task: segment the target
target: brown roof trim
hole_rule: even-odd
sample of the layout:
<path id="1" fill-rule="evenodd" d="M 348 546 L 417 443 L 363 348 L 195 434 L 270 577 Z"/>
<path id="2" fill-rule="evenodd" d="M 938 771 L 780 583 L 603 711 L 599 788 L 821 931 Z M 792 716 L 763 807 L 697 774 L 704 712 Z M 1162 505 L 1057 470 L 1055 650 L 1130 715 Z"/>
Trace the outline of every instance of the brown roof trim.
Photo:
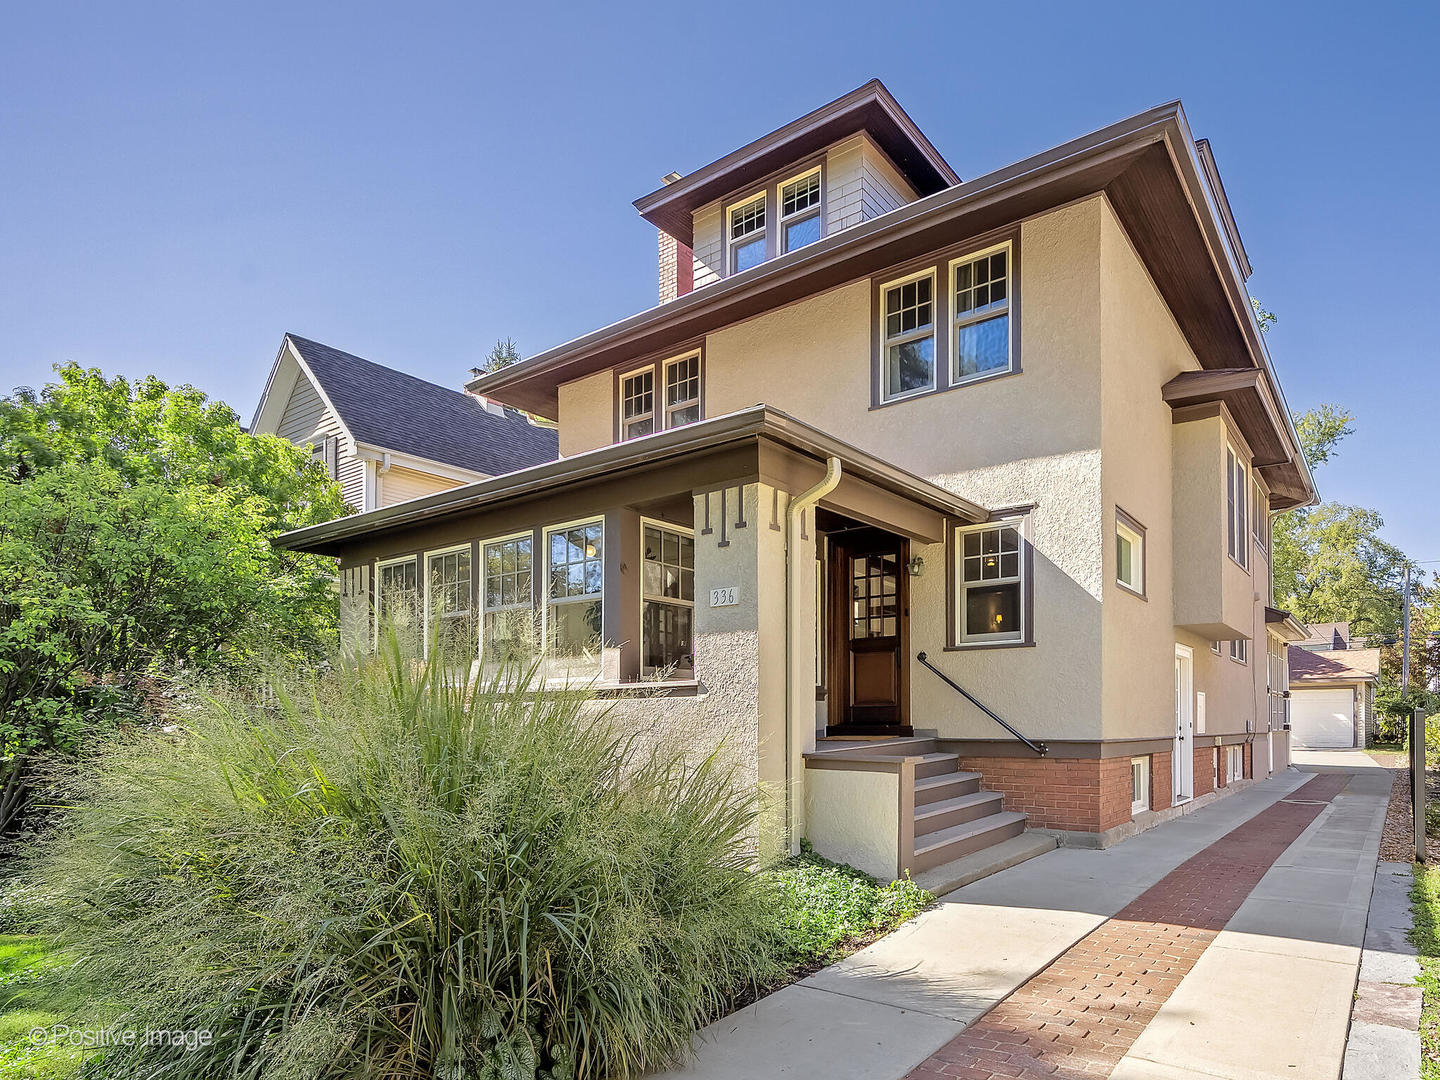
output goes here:
<path id="1" fill-rule="evenodd" d="M 634 206 L 645 219 L 686 245 L 692 244 L 694 210 L 861 130 L 868 132 L 922 197 L 960 182 L 959 177 L 881 82 L 877 78 L 701 168 L 636 200 Z"/>
<path id="2" fill-rule="evenodd" d="M 1209 141 L 1203 138 L 1195 142 L 1196 151 L 1232 251 L 1239 265 L 1242 281 L 1248 281 L 1253 271 L 1230 206 Z"/>
<path id="3" fill-rule="evenodd" d="M 1288 642 L 1303 640 L 1308 629 L 1289 612 L 1266 605 L 1265 610 L 1265 620 L 1268 626 L 1276 626 L 1282 637 Z"/>
<path id="4" fill-rule="evenodd" d="M 284 533 L 274 540 L 275 547 L 306 551 L 330 550 L 337 544 L 511 501 L 637 468 L 645 468 L 738 443 L 766 438 L 823 462 L 830 456 L 840 457 L 846 474 L 910 499 L 941 514 L 967 522 L 983 522 L 990 516 L 986 509 L 773 408 L 761 405 L 632 441 L 617 443 L 578 455 L 391 506 Z"/>
<path id="5" fill-rule="evenodd" d="M 1271 490 L 1283 492 L 1283 505 L 1296 506 L 1316 502 L 1314 485 L 1237 267 L 1210 206 L 1192 138 L 1180 104 L 1172 101 L 970 181 L 938 192 L 775 259 L 471 381 L 466 388 L 542 416 L 556 416 L 559 384 L 645 355 L 656 354 L 720 328 L 919 257 L 943 247 L 1098 192 L 1106 193 L 1199 359 L 1208 368 L 1257 368 L 1264 372 L 1268 392 L 1279 408 L 1289 461 L 1262 469 Z"/>
<path id="6" fill-rule="evenodd" d="M 1162 398 L 1175 410 L 1202 404 L 1223 403 L 1235 419 L 1256 458 L 1254 464 L 1259 467 L 1282 465 L 1289 462 L 1290 454 L 1286 445 L 1286 426 L 1261 369 L 1217 369 L 1183 372 L 1162 386 Z"/>

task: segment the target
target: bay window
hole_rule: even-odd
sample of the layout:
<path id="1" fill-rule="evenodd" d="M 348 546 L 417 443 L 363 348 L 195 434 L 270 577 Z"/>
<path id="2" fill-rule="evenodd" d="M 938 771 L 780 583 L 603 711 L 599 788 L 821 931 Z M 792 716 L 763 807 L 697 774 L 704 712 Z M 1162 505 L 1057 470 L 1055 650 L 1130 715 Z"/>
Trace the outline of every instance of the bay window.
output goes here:
<path id="1" fill-rule="evenodd" d="M 596 520 L 546 529 L 547 569 L 545 620 L 545 644 L 547 652 L 566 673 L 599 674 L 603 627 L 603 522 Z"/>
<path id="2" fill-rule="evenodd" d="M 643 566 L 642 571 L 642 674 L 649 676 L 659 675 L 685 679 L 693 678 L 694 537 L 687 531 L 648 522 L 642 525 Z"/>

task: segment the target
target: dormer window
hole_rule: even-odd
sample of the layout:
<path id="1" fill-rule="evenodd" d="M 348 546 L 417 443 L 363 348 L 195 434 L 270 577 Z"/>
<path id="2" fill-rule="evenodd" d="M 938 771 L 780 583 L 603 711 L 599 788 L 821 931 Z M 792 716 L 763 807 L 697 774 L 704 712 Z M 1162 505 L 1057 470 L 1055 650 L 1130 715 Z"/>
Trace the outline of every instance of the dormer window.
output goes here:
<path id="1" fill-rule="evenodd" d="M 780 186 L 780 233 L 782 253 L 792 251 L 821 239 L 821 207 L 822 201 L 821 170 L 817 168 Z"/>
<path id="2" fill-rule="evenodd" d="M 622 378 L 622 438 L 631 439 L 650 434 L 655 430 L 654 415 L 654 368 L 647 368 Z"/>
<path id="3" fill-rule="evenodd" d="M 729 223 L 728 230 L 730 254 L 730 273 L 740 273 L 765 261 L 766 255 L 766 194 L 762 192 L 748 201 L 731 208 L 728 219 Z"/>

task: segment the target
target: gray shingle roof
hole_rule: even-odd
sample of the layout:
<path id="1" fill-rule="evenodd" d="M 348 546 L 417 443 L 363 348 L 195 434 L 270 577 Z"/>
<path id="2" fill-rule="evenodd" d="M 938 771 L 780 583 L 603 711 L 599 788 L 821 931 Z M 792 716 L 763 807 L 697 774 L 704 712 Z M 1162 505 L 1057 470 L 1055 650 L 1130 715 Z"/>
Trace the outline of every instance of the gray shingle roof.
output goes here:
<path id="1" fill-rule="evenodd" d="M 520 415 L 491 413 L 474 396 L 450 389 L 293 334 L 287 335 L 356 441 L 494 476 L 554 460 L 558 455 L 558 433 L 553 429 L 538 427 Z"/>

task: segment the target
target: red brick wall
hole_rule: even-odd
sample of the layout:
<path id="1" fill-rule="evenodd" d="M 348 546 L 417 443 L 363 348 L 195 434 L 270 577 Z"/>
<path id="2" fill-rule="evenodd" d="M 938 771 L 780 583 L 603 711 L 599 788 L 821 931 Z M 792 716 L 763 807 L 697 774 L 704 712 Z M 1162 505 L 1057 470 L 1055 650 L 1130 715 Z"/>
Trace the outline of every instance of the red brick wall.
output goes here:
<path id="1" fill-rule="evenodd" d="M 984 788 L 1003 793 L 1006 809 L 1027 813 L 1031 827 L 1099 832 L 1130 820 L 1130 757 L 1095 759 L 962 757 L 957 766 L 962 770 L 982 773 Z"/>
<path id="2" fill-rule="evenodd" d="M 1172 753 L 1168 751 L 1150 755 L 1150 770 L 1151 810 L 1166 809 L 1173 803 L 1173 766 Z"/>
<path id="3" fill-rule="evenodd" d="M 1194 754 L 1194 775 L 1193 794 L 1197 797 L 1214 791 L 1216 784 L 1216 748 L 1212 746 L 1195 747 Z M 1219 774 L 1219 785 L 1224 786 L 1223 769 Z"/>
<path id="4" fill-rule="evenodd" d="M 1242 777 L 1248 779 L 1253 779 L 1254 775 L 1253 762 L 1253 743 L 1247 742 L 1243 744 L 1242 759 Z"/>

